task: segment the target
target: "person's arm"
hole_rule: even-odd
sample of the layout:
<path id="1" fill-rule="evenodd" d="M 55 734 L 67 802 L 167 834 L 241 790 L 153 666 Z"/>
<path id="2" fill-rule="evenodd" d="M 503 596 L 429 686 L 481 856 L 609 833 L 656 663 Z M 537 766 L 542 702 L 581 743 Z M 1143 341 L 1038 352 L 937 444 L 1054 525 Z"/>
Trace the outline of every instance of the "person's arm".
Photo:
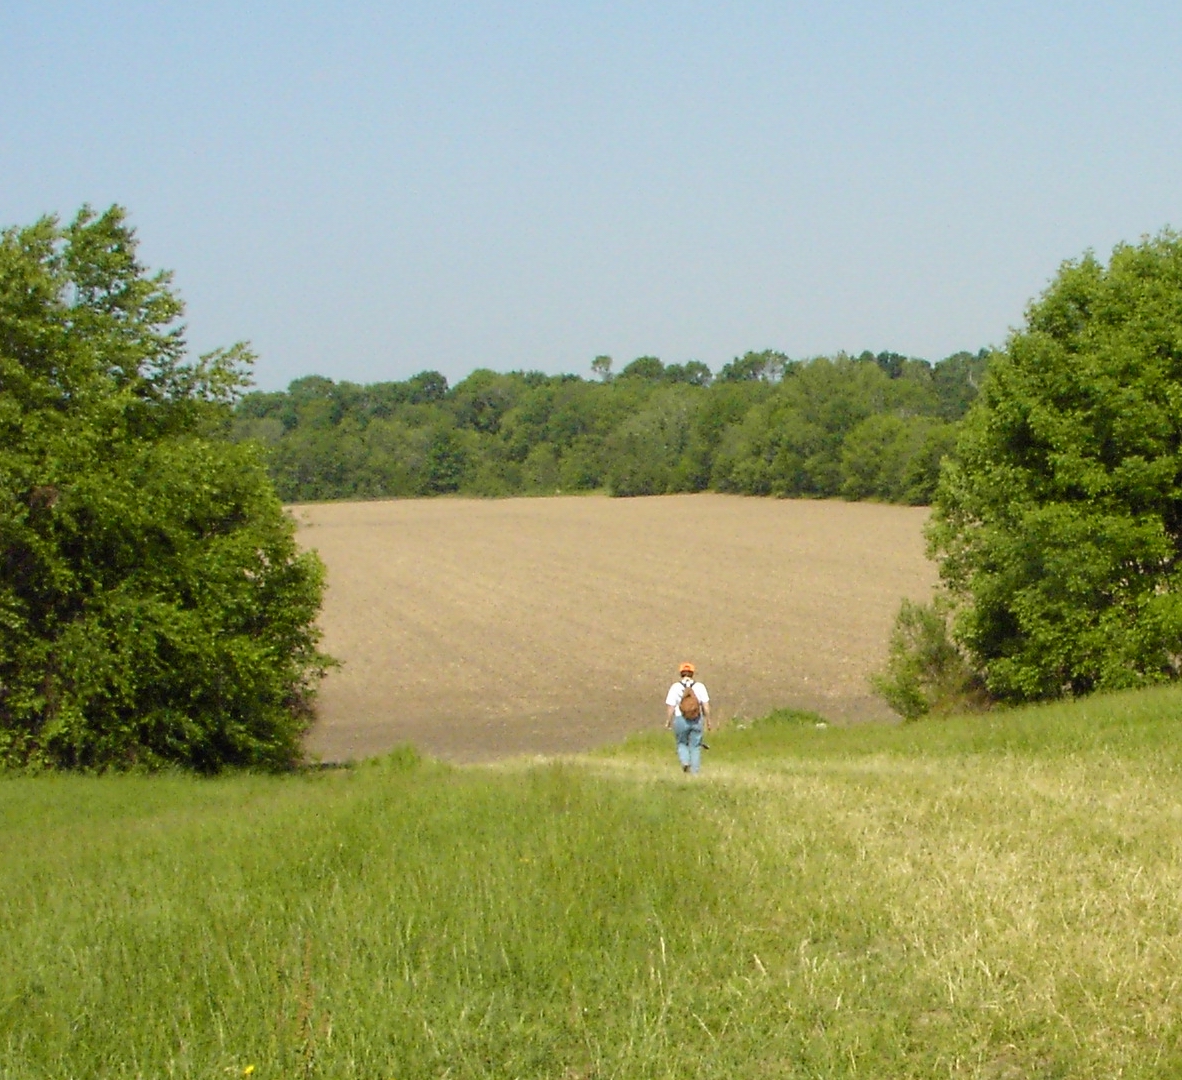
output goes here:
<path id="1" fill-rule="evenodd" d="M 695 684 L 693 692 L 700 702 L 704 726 L 706 731 L 710 731 L 712 728 L 710 721 L 710 705 L 709 694 L 706 688 L 703 684 Z M 700 693 L 697 691 L 700 686 Z"/>
<path id="2" fill-rule="evenodd" d="M 671 728 L 675 711 L 675 707 L 671 705 L 667 705 L 667 716 L 665 724 L 665 728 Z"/>

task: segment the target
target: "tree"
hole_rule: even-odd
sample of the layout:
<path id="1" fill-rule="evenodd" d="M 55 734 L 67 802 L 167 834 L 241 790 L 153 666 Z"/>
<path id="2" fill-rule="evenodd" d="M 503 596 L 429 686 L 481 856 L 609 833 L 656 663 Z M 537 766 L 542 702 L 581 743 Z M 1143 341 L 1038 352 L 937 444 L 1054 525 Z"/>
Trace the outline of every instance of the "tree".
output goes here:
<path id="1" fill-rule="evenodd" d="M 876 363 L 889 378 L 895 379 L 901 376 L 909 359 L 900 354 L 889 351 L 883 351 L 876 355 L 867 349 L 857 356 L 857 360 L 862 363 Z"/>
<path id="2" fill-rule="evenodd" d="M 721 382 L 738 382 L 759 380 L 766 382 L 774 382 L 781 378 L 791 362 L 786 355 L 775 350 L 764 350 L 759 352 L 750 351 L 723 366 L 716 379 Z"/>
<path id="3" fill-rule="evenodd" d="M 314 625 L 324 583 L 319 560 L 296 547 L 293 524 L 278 502 L 253 442 L 233 443 L 222 437 L 252 358 L 244 345 L 187 361 L 179 317 L 183 310 L 164 273 L 150 276 L 136 260 L 136 240 L 119 207 L 98 216 L 85 207 L 67 227 L 52 218 L 0 234 L 0 762 L 73 767 L 119 767 L 176 763 L 210 772 L 226 765 L 282 768 L 300 757 L 310 695 L 325 667 Z"/>
<path id="4" fill-rule="evenodd" d="M 499 430 L 502 418 L 515 402 L 520 390 L 520 379 L 510 375 L 504 375 L 485 369 L 477 369 L 449 391 L 451 408 L 459 425 L 485 433 L 494 434 Z"/>
<path id="5" fill-rule="evenodd" d="M 693 394 L 684 387 L 670 386 L 654 395 L 647 407 L 630 417 L 613 433 L 608 442 L 608 483 L 614 496 L 636 496 L 662 494 L 668 491 L 675 464 L 687 445 L 692 426 Z"/>
<path id="6" fill-rule="evenodd" d="M 591 369 L 594 374 L 599 377 L 601 381 L 606 382 L 610 381 L 613 361 L 612 357 L 608 355 L 598 355 L 593 360 L 591 364 Z"/>
<path id="7" fill-rule="evenodd" d="M 871 683 L 892 709 L 906 720 L 916 720 L 931 714 L 942 715 L 980 710 L 988 704 L 977 677 L 948 633 L 949 598 L 943 594 L 929 604 L 916 604 L 904 598 L 899 611 L 888 644 L 888 658 L 884 669 L 872 676 Z"/>
<path id="8" fill-rule="evenodd" d="M 933 422 L 924 417 L 902 417 L 894 413 L 877 413 L 866 418 L 848 432 L 843 441 L 841 451 L 841 495 L 850 499 L 876 498 L 894 502 L 904 501 L 907 497 L 909 468 L 925 443 Z"/>
<path id="9" fill-rule="evenodd" d="M 665 370 L 663 362 L 659 358 L 651 356 L 643 356 L 635 359 L 625 366 L 620 374 L 620 378 L 631 379 L 640 379 L 656 381 L 663 379 Z"/>
<path id="10" fill-rule="evenodd" d="M 965 351 L 955 353 L 938 362 L 932 369 L 932 381 L 940 403 L 939 411 L 942 418 L 951 421 L 960 419 L 976 397 L 988 366 L 991 354 L 990 350 L 983 348 L 975 354 Z"/>
<path id="11" fill-rule="evenodd" d="M 439 426 L 431 432 L 419 494 L 440 494 L 456 492 L 460 488 L 468 461 L 464 442 L 456 431 L 446 426 Z"/>
<path id="12" fill-rule="evenodd" d="M 1064 264 L 1048 289 L 1028 309 L 1024 328 L 1012 335 L 1004 351 L 992 357 L 981 392 L 962 425 L 955 461 L 944 467 L 929 537 L 943 580 L 960 608 L 954 632 L 996 696 L 1016 702 L 1176 679 L 1182 654 L 1182 238 L 1169 231 L 1135 245 L 1118 245 L 1106 267 L 1091 254 Z"/>
<path id="13" fill-rule="evenodd" d="M 671 364 L 666 366 L 663 373 L 663 381 L 675 383 L 687 383 L 692 385 L 704 387 L 709 386 L 712 380 L 712 374 L 708 366 L 701 361 L 691 360 L 684 364 Z"/>
<path id="14" fill-rule="evenodd" d="M 407 382 L 410 402 L 414 404 L 423 404 L 440 401 L 445 397 L 448 391 L 448 383 L 446 377 L 434 370 L 428 370 L 411 377 Z"/>
<path id="15" fill-rule="evenodd" d="M 916 505 L 930 505 L 934 498 L 944 460 L 954 458 L 958 428 L 955 424 L 934 421 L 927 429 L 920 445 L 907 463 L 904 473 L 901 501 Z"/>

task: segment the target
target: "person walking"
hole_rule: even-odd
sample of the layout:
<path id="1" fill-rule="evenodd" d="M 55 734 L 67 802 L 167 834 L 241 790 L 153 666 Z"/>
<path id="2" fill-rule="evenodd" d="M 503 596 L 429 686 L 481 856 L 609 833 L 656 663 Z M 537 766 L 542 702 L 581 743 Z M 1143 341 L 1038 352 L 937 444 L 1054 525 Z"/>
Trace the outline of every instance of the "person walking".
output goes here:
<path id="1" fill-rule="evenodd" d="M 673 730 L 677 752 L 684 773 L 699 773 L 704 730 L 710 731 L 709 695 L 704 684 L 697 680 L 693 663 L 685 662 L 680 665 L 678 681 L 672 684 L 666 698 L 667 713 L 665 727 Z"/>

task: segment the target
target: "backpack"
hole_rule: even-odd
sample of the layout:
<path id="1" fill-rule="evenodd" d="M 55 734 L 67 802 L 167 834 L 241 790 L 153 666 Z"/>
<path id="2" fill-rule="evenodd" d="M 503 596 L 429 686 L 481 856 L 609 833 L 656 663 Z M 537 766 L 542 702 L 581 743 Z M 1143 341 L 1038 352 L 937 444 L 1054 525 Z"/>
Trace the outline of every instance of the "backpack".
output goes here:
<path id="1" fill-rule="evenodd" d="M 686 686 L 679 706 L 679 710 L 686 721 L 693 722 L 700 718 L 702 711 L 701 703 L 694 690 L 692 684 Z"/>

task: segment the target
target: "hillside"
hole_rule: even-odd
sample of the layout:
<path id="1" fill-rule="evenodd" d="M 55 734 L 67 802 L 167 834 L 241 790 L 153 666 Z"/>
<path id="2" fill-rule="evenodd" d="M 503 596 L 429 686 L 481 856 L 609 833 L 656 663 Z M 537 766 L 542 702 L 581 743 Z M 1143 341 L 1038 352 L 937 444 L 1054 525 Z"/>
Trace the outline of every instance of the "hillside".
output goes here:
<path id="1" fill-rule="evenodd" d="M 666 741 L 649 736 L 589 756 L 449 768 L 404 751 L 362 767 L 285 777 L 60 777 L 0 782 L 0 927 L 0 1077 L 717 1077 L 1163 1077 L 1182 1071 L 1182 1022 L 1177 1006 L 1182 796 L 1182 693 L 1168 688 L 982 718 L 907 726 L 818 727 L 813 717 L 784 713 L 718 734 L 700 779 L 683 778 Z"/>

